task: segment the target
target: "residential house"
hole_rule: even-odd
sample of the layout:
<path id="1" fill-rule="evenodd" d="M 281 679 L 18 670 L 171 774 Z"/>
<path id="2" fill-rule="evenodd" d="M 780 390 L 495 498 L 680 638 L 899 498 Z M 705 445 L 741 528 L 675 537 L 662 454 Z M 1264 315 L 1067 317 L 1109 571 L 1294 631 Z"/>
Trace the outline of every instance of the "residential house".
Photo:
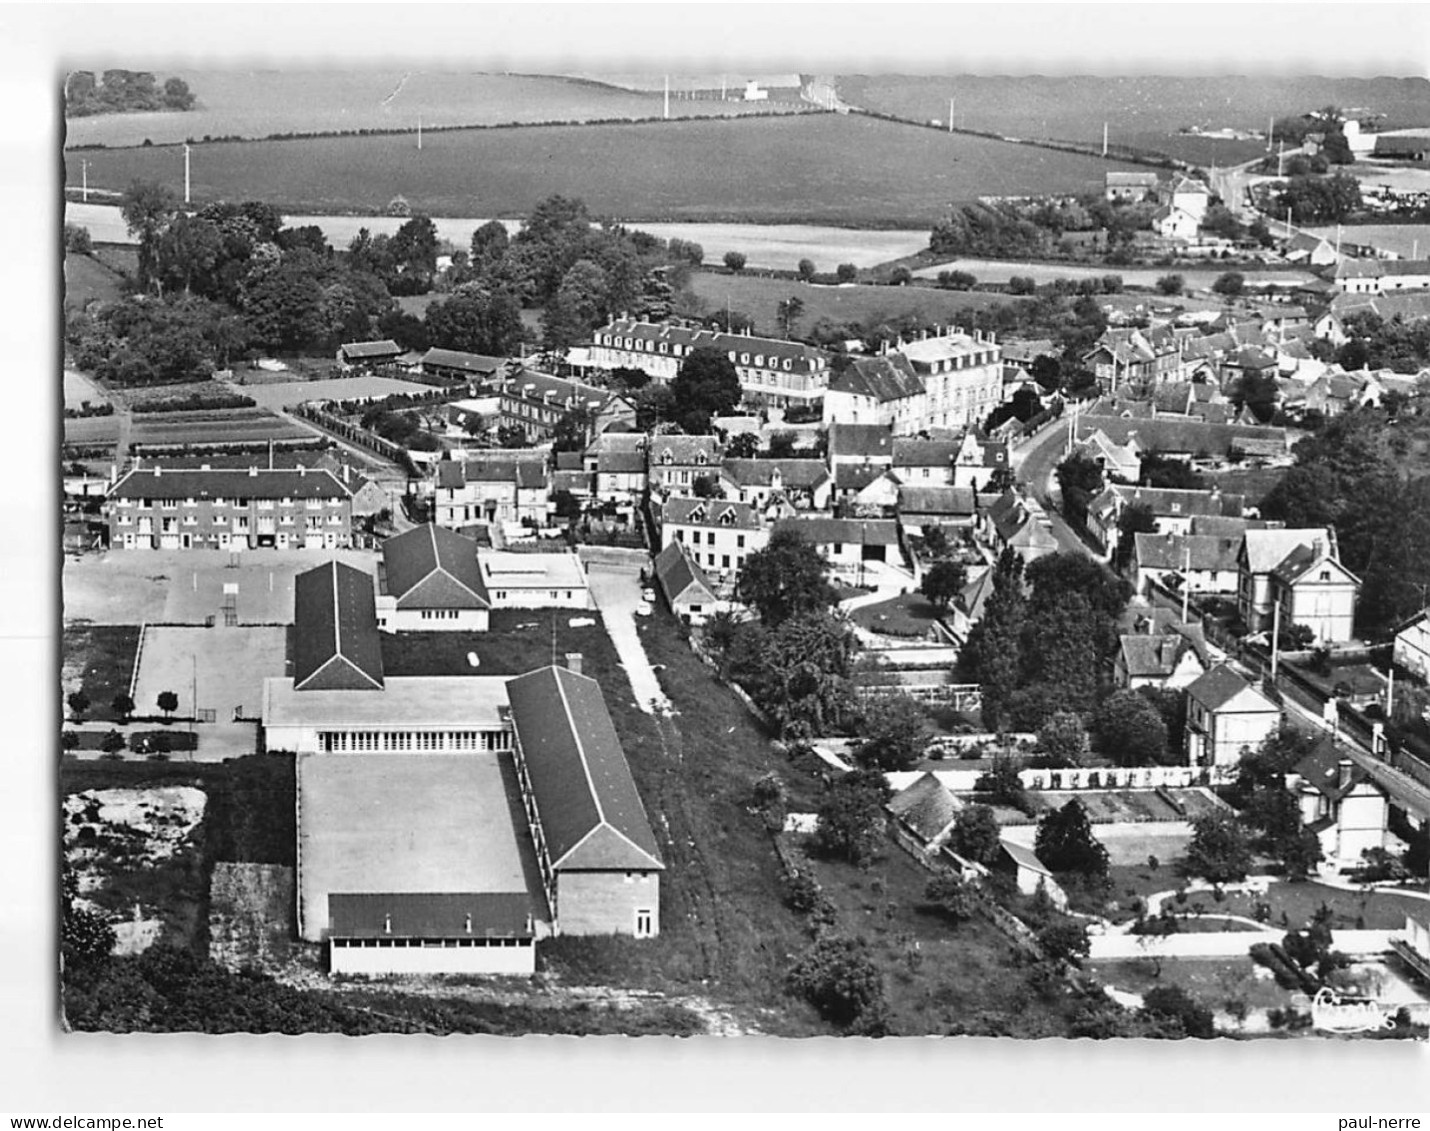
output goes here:
<path id="1" fill-rule="evenodd" d="M 1233 767 L 1245 752 L 1255 750 L 1279 728 L 1281 716 L 1280 708 L 1228 665 L 1218 664 L 1186 686 L 1188 706 L 1185 740 L 1185 751 L 1189 765 L 1200 767 Z"/>
<path id="2" fill-rule="evenodd" d="M 1366 771 L 1340 750 L 1331 736 L 1323 736 L 1310 753 L 1296 764 L 1286 778 L 1286 785 L 1298 798 L 1302 823 L 1316 835 L 1321 847 L 1323 862 L 1338 871 L 1360 867 L 1366 850 L 1387 848 L 1388 838 L 1389 799 Z"/>
<path id="3" fill-rule="evenodd" d="M 1317 642 L 1338 643 L 1351 640 L 1360 580 L 1340 565 L 1335 533 L 1328 528 L 1246 530 L 1238 559 L 1238 613 L 1250 633 L 1272 630 L 1278 615 L 1282 632 L 1297 624 L 1311 629 Z"/>
<path id="4" fill-rule="evenodd" d="M 651 437 L 647 451 L 648 459 L 648 480 L 651 491 L 667 495 L 693 496 L 695 482 L 705 478 L 713 485 L 718 479 L 721 462 L 721 444 L 716 436 L 690 436 L 674 434 L 658 434 Z"/>
<path id="5" fill-rule="evenodd" d="M 965 432 L 954 459 L 952 486 L 979 491 L 994 490 L 994 484 L 1011 476 L 1011 449 L 1007 438 L 987 438 L 974 428 Z"/>
<path id="6" fill-rule="evenodd" d="M 986 509 L 980 512 L 980 533 L 986 542 L 999 553 L 1011 547 L 1026 563 L 1059 550 L 1058 542 L 1052 533 L 1046 513 L 1036 500 L 1011 489 L 1000 496 Z"/>
<path id="7" fill-rule="evenodd" d="M 233 551 L 252 548 L 327 550 L 347 548 L 352 544 L 352 490 L 330 471 L 303 466 L 282 469 L 230 468 L 166 469 L 162 463 L 145 468 L 136 467 L 119 478 L 109 490 L 102 510 L 109 527 L 109 546 L 115 549 L 219 549 Z"/>
<path id="8" fill-rule="evenodd" d="M 1242 541 L 1241 534 L 1223 535 L 1184 533 L 1138 533 L 1133 536 L 1132 575 L 1137 592 L 1146 595 L 1152 582 L 1180 590 L 1183 585 L 1192 593 L 1235 594 L 1240 578 L 1238 562 Z"/>
<path id="9" fill-rule="evenodd" d="M 823 510 L 829 505 L 833 482 L 824 463 L 816 459 L 727 459 L 721 464 L 719 481 L 726 498 L 734 499 L 762 510 L 773 501 L 783 500 L 797 509 Z"/>
<path id="10" fill-rule="evenodd" d="M 943 487 L 899 486 L 895 502 L 899 518 L 907 531 L 914 532 L 932 526 L 972 527 L 978 510 L 976 494 L 971 488 Z"/>
<path id="11" fill-rule="evenodd" d="M 1136 328 L 1107 329 L 1091 349 L 1083 355 L 1083 363 L 1093 371 L 1102 387 L 1113 395 L 1126 388 L 1150 389 L 1165 381 L 1186 379 L 1188 366 L 1183 349 L 1185 337 L 1166 331 L 1144 330 Z"/>
<path id="12" fill-rule="evenodd" d="M 1194 214 L 1180 207 L 1170 204 L 1164 204 L 1154 211 L 1151 218 L 1152 230 L 1163 239 L 1190 242 L 1196 239 L 1199 228 L 1199 220 Z"/>
<path id="13" fill-rule="evenodd" d="M 1154 451 L 1161 456 L 1193 460 L 1223 461 L 1237 454 L 1252 462 L 1284 460 L 1290 453 L 1290 442 L 1285 428 L 1234 424 L 1213 424 L 1194 419 L 1132 419 L 1089 412 L 1080 415 L 1079 434 L 1088 434 L 1099 428 L 1113 444 L 1125 444 L 1134 435 L 1142 452 Z"/>
<path id="14" fill-rule="evenodd" d="M 955 460 L 961 450 L 961 444 L 952 441 L 897 438 L 893 440 L 891 471 L 901 483 L 916 486 L 953 486 L 955 479 Z"/>
<path id="15" fill-rule="evenodd" d="M 513 459 L 490 456 L 468 460 L 443 460 L 435 464 L 434 522 L 449 529 L 459 530 L 474 523 L 519 522 L 531 525 L 545 525 L 549 504 L 549 482 L 544 453 L 523 453 L 524 458 Z"/>
<path id="16" fill-rule="evenodd" d="M 700 566 L 693 560 L 692 553 L 682 542 L 672 542 L 664 547 L 654 558 L 653 569 L 656 582 L 669 608 L 683 623 L 693 626 L 701 626 L 721 608 L 715 585 Z"/>
<path id="17" fill-rule="evenodd" d="M 645 493 L 647 486 L 647 458 L 644 450 L 609 450 L 596 453 L 595 496 L 597 500 L 627 506 L 635 506 Z"/>
<path id="18" fill-rule="evenodd" d="M 1076 450 L 1094 462 L 1103 472 L 1106 479 L 1136 484 L 1141 474 L 1141 452 L 1135 436 L 1130 436 L 1124 444 L 1114 443 L 1101 428 L 1096 428 L 1089 434 L 1080 437 L 1075 444 Z"/>
<path id="19" fill-rule="evenodd" d="M 1120 522 L 1123 514 L 1130 506 L 1139 506 L 1150 510 L 1157 534 L 1188 534 L 1195 518 L 1203 516 L 1240 517 L 1244 509 L 1244 495 L 1224 492 L 1217 489 L 1205 490 L 1166 489 L 1116 484 L 1110 484 L 1089 502 L 1086 525 L 1089 532 L 1109 555 L 1115 548 L 1120 536 Z"/>
<path id="20" fill-rule="evenodd" d="M 1105 197 L 1108 201 L 1124 203 L 1134 203 L 1156 198 L 1160 182 L 1159 174 L 1152 172 L 1133 172 L 1112 171 L 1105 173 Z"/>
<path id="21" fill-rule="evenodd" d="M 924 854 L 932 854 L 942 848 L 952 832 L 958 814 L 965 806 L 934 774 L 926 772 L 892 796 L 885 806 L 895 822 L 896 833 L 911 847 Z"/>
<path id="22" fill-rule="evenodd" d="M 594 332 L 590 364 L 607 370 L 622 367 L 639 369 L 662 383 L 675 378 L 684 359 L 695 349 L 713 349 L 725 354 L 735 367 L 747 405 L 784 408 L 815 406 L 822 398 L 829 381 L 829 356 L 825 351 L 796 342 L 725 333 L 674 323 L 651 323 L 621 317 Z"/>
<path id="23" fill-rule="evenodd" d="M 674 543 L 681 543 L 689 549 L 695 561 L 719 582 L 733 581 L 746 557 L 757 550 L 763 549 L 768 540 L 769 531 L 759 514 L 749 504 L 726 500 L 673 497 L 661 504 L 658 512 L 662 549 Z"/>
<path id="24" fill-rule="evenodd" d="M 1117 688 L 1137 690 L 1144 687 L 1174 690 L 1184 688 L 1200 677 L 1212 665 L 1204 637 L 1199 626 L 1175 624 L 1170 631 L 1161 633 L 1143 632 L 1119 636 L 1119 648 L 1114 658 L 1113 681 Z"/>
<path id="25" fill-rule="evenodd" d="M 1210 205 L 1211 195 L 1209 188 L 1202 182 L 1186 176 L 1181 176 L 1174 179 L 1166 195 L 1168 203 L 1171 207 L 1189 214 L 1198 225 L 1203 221 Z"/>
<path id="26" fill-rule="evenodd" d="M 897 522 L 885 519 L 849 519 L 807 516 L 777 520 L 773 527 L 773 531 L 791 531 L 801 536 L 823 554 L 835 573 L 847 576 L 863 577 L 866 569 L 877 563 L 899 567 L 902 563 Z"/>
<path id="27" fill-rule="evenodd" d="M 893 437 L 891 429 L 887 425 L 873 424 L 849 424 L 834 422 L 828 427 L 828 461 L 831 469 L 836 471 L 841 464 L 891 467 L 893 458 Z"/>
<path id="28" fill-rule="evenodd" d="M 953 327 L 946 332 L 925 335 L 916 340 L 896 345 L 896 352 L 907 359 L 924 385 L 925 393 L 921 425 L 914 431 L 925 431 L 937 428 L 966 428 L 979 424 L 1002 400 L 1002 353 L 993 335 L 975 330 L 970 334 Z"/>
<path id="29" fill-rule="evenodd" d="M 1392 650 L 1393 663 L 1410 673 L 1422 682 L 1430 682 L 1430 608 L 1417 614 L 1404 624 L 1395 635 Z"/>
<path id="30" fill-rule="evenodd" d="M 927 399 L 925 384 L 909 359 L 900 354 L 886 352 L 878 356 L 850 358 L 839 372 L 831 377 L 823 398 L 822 419 L 826 425 L 871 425 L 882 426 L 897 435 L 912 435 L 926 427 L 925 420 Z"/>
<path id="31" fill-rule="evenodd" d="M 1329 279 L 1342 294 L 1370 294 L 1379 295 L 1397 291 L 1412 291 L 1430 289 L 1430 261 L 1406 259 L 1366 259 L 1344 258 L 1336 263 L 1328 274 Z"/>
<path id="32" fill-rule="evenodd" d="M 610 390 L 526 368 L 513 373 L 505 371 L 497 376 L 492 386 L 499 398 L 499 424 L 520 429 L 531 443 L 539 443 L 551 437 L 558 423 L 571 412 L 587 413 L 587 441 L 611 428 L 633 428 L 636 417 L 634 406 L 626 397 Z"/>
<path id="33" fill-rule="evenodd" d="M 886 465 L 868 465 L 843 462 L 833 468 L 834 474 L 832 499 L 835 504 L 844 503 L 879 505 L 893 505 L 897 497 L 899 484 Z"/>
<path id="34" fill-rule="evenodd" d="M 382 558 L 378 567 L 377 625 L 381 631 L 486 631 L 492 605 L 478 563 L 476 542 L 430 522 L 387 539 L 381 544 Z"/>
<path id="35" fill-rule="evenodd" d="M 1283 245 L 1283 253 L 1288 262 L 1305 264 L 1311 266 L 1328 266 L 1336 262 L 1338 258 L 1334 246 L 1323 237 L 1299 230 Z"/>
<path id="36" fill-rule="evenodd" d="M 1056 907 L 1064 909 L 1067 905 L 1067 896 L 1056 880 L 1054 874 L 1038 857 L 1033 849 L 1004 835 L 999 842 L 999 851 L 992 867 L 994 871 L 1011 875 L 1019 892 L 1028 895 L 1034 895 L 1041 889 Z"/>

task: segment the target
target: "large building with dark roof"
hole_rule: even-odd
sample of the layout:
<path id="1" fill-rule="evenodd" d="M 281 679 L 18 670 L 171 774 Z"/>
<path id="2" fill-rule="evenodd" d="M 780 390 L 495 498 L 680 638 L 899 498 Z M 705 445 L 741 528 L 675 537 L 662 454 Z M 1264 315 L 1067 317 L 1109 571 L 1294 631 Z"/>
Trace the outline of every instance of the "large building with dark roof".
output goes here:
<path id="1" fill-rule="evenodd" d="M 172 468 L 159 464 L 129 471 L 111 487 L 104 506 L 112 549 L 236 549 L 261 548 L 334 550 L 352 545 L 352 490 L 329 470 L 303 466 L 276 469 L 246 468 Z"/>
<path id="2" fill-rule="evenodd" d="M 334 973 L 533 973 L 535 942 L 549 934 L 658 934 L 661 855 L 598 682 L 579 673 L 579 657 L 518 677 L 459 674 L 409 676 L 383 671 L 372 578 L 334 562 L 297 578 L 293 677 L 265 680 L 262 705 L 265 749 L 296 754 L 298 786 L 298 927 L 301 938 L 326 944 Z M 442 574 L 442 549 L 423 528 L 389 560 L 412 593 Z"/>
<path id="3" fill-rule="evenodd" d="M 492 602 L 477 559 L 477 542 L 434 524 L 426 524 L 384 540 L 378 574 L 377 623 L 382 631 L 486 631 Z"/>
<path id="4" fill-rule="evenodd" d="M 548 901 L 563 933 L 653 936 L 659 932 L 659 877 L 665 866 L 597 681 L 568 669 L 551 666 L 508 681 L 507 689 L 516 741 L 516 764 Z"/>

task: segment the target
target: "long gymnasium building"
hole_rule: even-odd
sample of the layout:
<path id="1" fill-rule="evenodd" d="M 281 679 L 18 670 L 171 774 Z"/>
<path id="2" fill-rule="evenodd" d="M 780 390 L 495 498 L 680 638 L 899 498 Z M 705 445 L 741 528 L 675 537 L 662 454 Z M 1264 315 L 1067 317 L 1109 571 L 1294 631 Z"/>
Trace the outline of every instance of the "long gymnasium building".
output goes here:
<path id="1" fill-rule="evenodd" d="M 384 669 L 371 577 L 332 562 L 297 577 L 292 676 L 265 682 L 263 716 L 266 749 L 297 753 L 297 871 L 299 935 L 327 945 L 332 973 L 533 973 L 537 940 L 557 933 L 653 936 L 658 933 L 660 853 L 598 683 L 580 672 L 580 657 L 518 677 L 465 675 L 416 677 L 392 675 Z"/>

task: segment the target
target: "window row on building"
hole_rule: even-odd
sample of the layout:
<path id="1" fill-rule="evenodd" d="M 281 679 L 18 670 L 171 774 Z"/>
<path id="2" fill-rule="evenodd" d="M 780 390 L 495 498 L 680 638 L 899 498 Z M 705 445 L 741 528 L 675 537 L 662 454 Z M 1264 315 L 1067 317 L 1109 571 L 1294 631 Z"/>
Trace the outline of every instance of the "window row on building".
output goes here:
<path id="1" fill-rule="evenodd" d="M 503 730 L 484 731 L 323 731 L 318 734 L 320 749 L 326 753 L 365 752 L 446 751 L 506 751 L 512 749 L 510 732 Z"/>

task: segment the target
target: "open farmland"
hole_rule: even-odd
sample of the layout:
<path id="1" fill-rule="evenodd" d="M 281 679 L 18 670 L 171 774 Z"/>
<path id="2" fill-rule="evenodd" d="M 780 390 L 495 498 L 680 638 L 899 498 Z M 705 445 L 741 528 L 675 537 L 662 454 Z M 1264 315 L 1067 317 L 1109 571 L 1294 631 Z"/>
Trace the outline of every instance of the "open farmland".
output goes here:
<path id="1" fill-rule="evenodd" d="M 415 129 L 420 117 L 425 128 L 660 117 L 664 99 L 659 91 L 631 91 L 596 81 L 567 77 L 477 73 L 370 71 L 281 71 L 224 69 L 175 71 L 194 91 L 199 104 L 191 111 L 99 115 L 66 120 L 67 146 L 167 144 L 208 137 L 264 138 L 275 134 L 373 130 Z M 691 99 L 674 90 L 669 108 L 672 118 L 798 112 L 812 108 L 799 100 L 798 91 L 780 91 L 773 101 L 752 104 L 709 97 Z"/>
<path id="2" fill-rule="evenodd" d="M 746 313 L 754 319 L 756 332 L 778 336 L 777 304 L 795 296 L 805 304 L 797 329 L 810 327 L 823 318 L 836 322 L 857 324 L 912 316 L 928 324 L 955 322 L 964 312 L 1000 303 L 1024 301 L 1001 294 L 952 291 L 932 288 L 859 285 L 836 286 L 804 284 L 795 280 L 697 271 L 691 278 L 691 288 L 710 314 L 724 309 L 727 302 L 732 310 Z"/>
<path id="3" fill-rule="evenodd" d="M 1104 122 L 1108 124 L 1110 142 L 1156 150 L 1189 162 L 1228 164 L 1250 160 L 1265 150 L 1265 141 L 1212 138 L 1177 133 L 1183 128 L 1265 130 L 1269 120 L 1327 106 L 1364 107 L 1387 116 L 1386 126 L 1423 124 L 1430 106 L 1430 80 L 1423 78 L 1351 79 L 1278 75 L 1198 77 L 969 76 L 850 75 L 837 78 L 839 97 L 855 106 L 920 121 L 947 120 L 950 98 L 954 98 L 957 127 L 1023 138 L 1049 138 L 1100 146 Z"/>
<path id="4" fill-rule="evenodd" d="M 261 408 L 277 410 L 316 400 L 351 400 L 367 398 L 375 399 L 397 394 L 424 394 L 432 392 L 432 386 L 379 376 L 365 375 L 321 380 L 257 384 L 240 383 L 234 386 L 235 391 L 256 400 Z"/>
<path id="5" fill-rule="evenodd" d="M 269 412 L 257 408 L 247 409 L 147 414 L 134 417 L 129 438 L 131 443 L 146 444 L 205 444 L 209 443 L 278 440 L 311 438 L 312 430 Z M 70 438 L 68 425 L 90 423 L 86 421 L 68 421 L 65 438 Z"/>
<path id="6" fill-rule="evenodd" d="M 777 270 L 795 270 L 801 259 L 808 258 L 829 269 L 840 263 L 851 263 L 860 268 L 870 268 L 917 253 L 927 247 L 930 232 L 924 228 L 900 230 L 860 230 L 826 226 L 699 223 L 641 223 L 641 230 L 661 239 L 679 238 L 701 245 L 706 263 L 718 263 L 727 251 L 744 254 L 750 267 Z"/>
<path id="7" fill-rule="evenodd" d="M 290 212 L 380 212 L 400 193 L 416 211 L 455 216 L 522 216 L 553 192 L 584 199 L 594 213 L 630 221 L 683 220 L 840 223 L 868 227 L 924 227 L 945 213 L 950 202 L 990 194 L 1081 192 L 1100 188 L 1106 170 L 1130 167 L 1085 156 L 958 136 L 860 117 L 820 114 L 812 116 L 456 131 L 432 135 L 419 153 L 409 136 L 377 136 L 200 145 L 193 151 L 192 180 L 194 200 L 261 199 Z M 156 146 L 88 153 L 90 185 L 120 191 L 136 179 L 155 179 L 181 192 L 184 166 L 177 146 Z"/>

